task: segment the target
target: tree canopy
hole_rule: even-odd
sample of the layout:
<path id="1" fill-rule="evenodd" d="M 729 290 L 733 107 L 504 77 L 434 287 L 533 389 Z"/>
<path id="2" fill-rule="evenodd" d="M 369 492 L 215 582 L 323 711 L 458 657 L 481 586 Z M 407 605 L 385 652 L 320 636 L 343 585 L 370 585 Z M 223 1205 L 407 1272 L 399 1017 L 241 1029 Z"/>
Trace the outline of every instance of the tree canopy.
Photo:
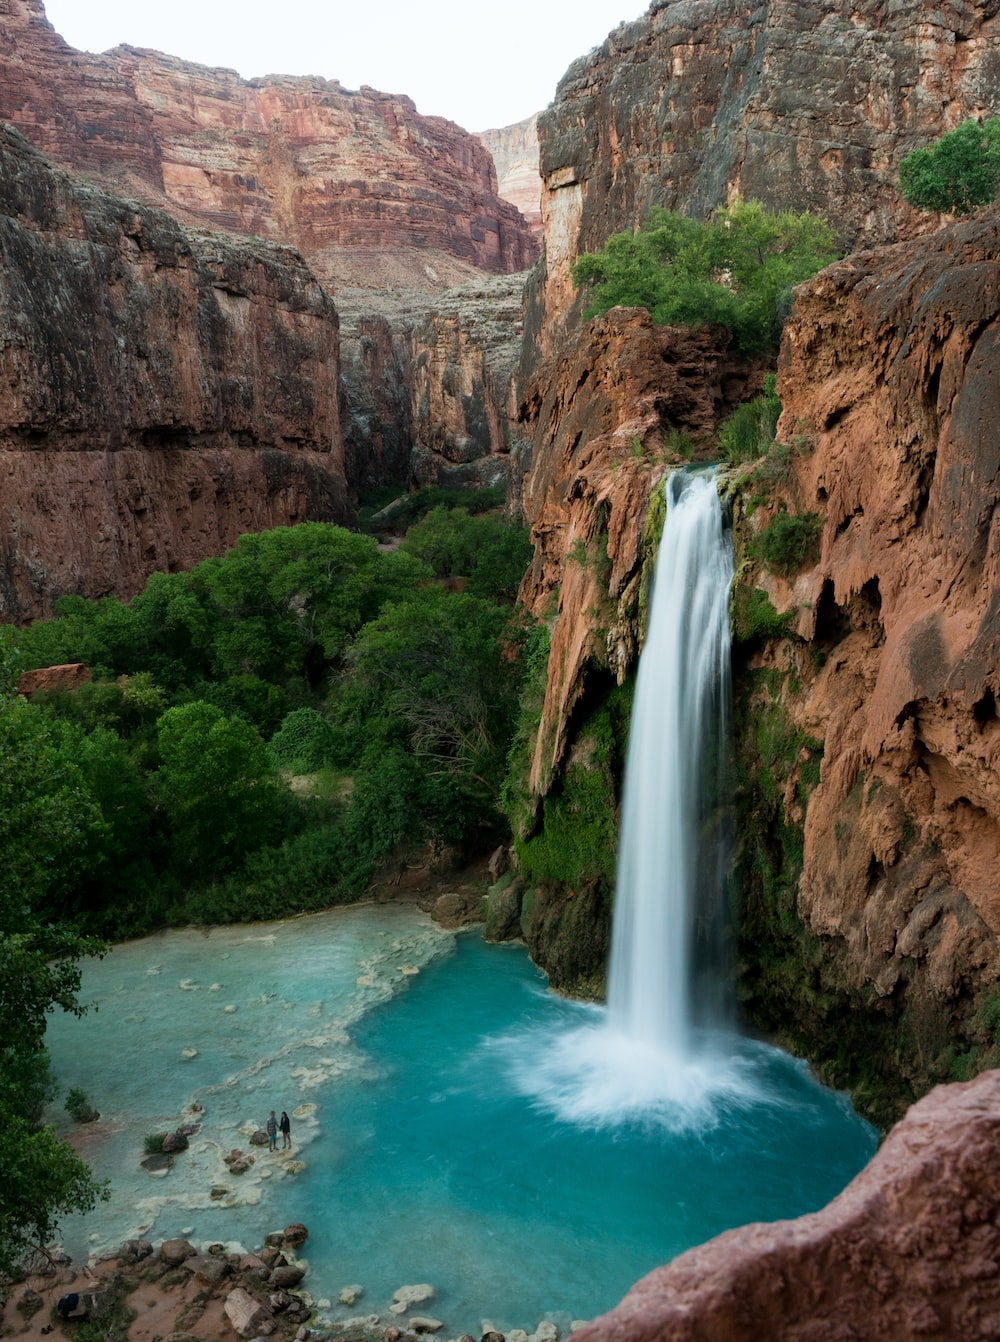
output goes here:
<path id="1" fill-rule="evenodd" d="M 918 210 L 943 212 L 960 216 L 970 213 L 994 200 L 1000 188 L 1000 116 L 981 121 L 970 119 L 944 135 L 932 145 L 914 150 L 902 159 L 899 170 L 900 187 L 907 202 Z"/>
<path id="2" fill-rule="evenodd" d="M 638 306 L 648 308 L 655 322 L 696 327 L 717 324 L 729 327 L 739 347 L 747 352 L 775 348 L 789 306 L 792 287 L 813 275 L 839 256 L 830 224 L 812 213 L 770 212 L 757 201 L 737 201 L 704 223 L 667 210 L 654 210 L 642 229 L 614 234 L 599 252 L 580 255 L 573 267 L 574 283 L 591 285 L 591 298 L 583 316 L 589 318 L 617 306 Z"/>
<path id="3" fill-rule="evenodd" d="M 42 715 L 13 691 L 12 661 L 0 648 L 0 1171 L 0 1274 L 12 1273 L 27 1250 L 50 1243 L 62 1214 L 90 1209 L 101 1191 L 73 1150 L 37 1121 L 47 1093 L 43 1043 L 46 1018 L 56 1008 L 79 1014 L 80 958 L 103 950 L 101 942 L 78 935 L 73 926 L 46 918 L 39 909 L 53 890 L 70 884 L 91 832 L 102 827 L 100 812 L 89 797 L 79 770 L 58 748 Z"/>

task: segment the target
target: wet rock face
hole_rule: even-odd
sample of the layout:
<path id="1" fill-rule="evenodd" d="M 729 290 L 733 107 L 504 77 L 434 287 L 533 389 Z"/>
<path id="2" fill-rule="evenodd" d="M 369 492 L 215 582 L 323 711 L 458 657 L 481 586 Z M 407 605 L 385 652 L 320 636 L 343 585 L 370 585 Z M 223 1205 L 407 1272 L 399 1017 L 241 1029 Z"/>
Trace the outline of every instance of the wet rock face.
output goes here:
<path id="1" fill-rule="evenodd" d="M 547 280 L 541 298 L 545 324 L 544 352 L 560 337 L 562 318 L 573 301 L 569 270 L 579 252 L 596 249 L 615 231 L 634 227 L 652 206 L 666 206 L 699 217 L 738 195 L 761 200 L 773 208 L 817 211 L 832 221 L 845 246 L 890 240 L 916 226 L 896 187 L 899 158 L 970 116 L 992 113 L 1000 102 L 1000 18 L 995 0 L 960 0 L 943 7 L 926 3 L 888 5 L 882 0 L 822 0 L 804 5 L 791 0 L 655 0 L 645 16 L 616 28 L 600 48 L 572 65 L 559 86 L 554 104 L 539 117 Z"/>
<path id="2" fill-rule="evenodd" d="M 742 1342 L 749 1337 L 799 1342 L 821 1338 L 886 1342 L 913 1337 L 978 1340 L 994 1337 L 1000 1302 L 1000 1278 L 995 1269 L 1000 1242 L 995 1212 L 1000 1196 L 996 1151 L 1000 1136 L 1000 1073 L 992 1071 L 965 1085 L 940 1087 L 911 1108 L 864 1171 L 822 1211 L 793 1220 L 747 1226 L 728 1232 L 684 1254 L 641 1280 L 615 1309 L 573 1335 L 583 1342 L 685 1342 L 710 1337 L 715 1342 Z"/>
<path id="3" fill-rule="evenodd" d="M 905 998 L 927 1041 L 975 1033 L 976 993 L 994 982 L 1000 962 L 1000 897 L 996 877 L 1000 855 L 1000 605 L 1000 456 L 995 428 L 1000 409 L 1000 214 L 994 208 L 918 242 L 856 254 L 800 288 L 783 344 L 778 389 L 784 405 L 778 437 L 801 444 L 792 457 L 792 474 L 769 507 L 815 513 L 821 522 L 818 559 L 789 581 L 758 574 L 777 608 L 794 612 L 803 644 L 787 645 L 773 659 L 792 659 L 802 690 L 784 697 L 795 724 L 823 743 L 822 772 L 804 818 L 805 853 L 798 908 L 810 930 L 837 947 L 851 982 L 874 990 L 875 1002 Z"/>
<path id="4" fill-rule="evenodd" d="M 231 545 L 245 532 L 305 519 L 350 520 L 338 411 L 338 325 L 332 302 L 293 250 L 264 242 L 188 232 L 167 215 L 102 193 L 54 171 L 15 131 L 0 132 L 0 482 L 5 508 L 0 568 L 0 619 L 21 620 L 50 612 L 52 599 L 63 593 L 132 595 L 151 572 L 187 567 Z"/>
<path id="5" fill-rule="evenodd" d="M 761 373 L 727 352 L 728 333 L 654 326 L 646 310 L 617 308 L 586 324 L 556 357 L 522 385 L 518 425 L 532 441 L 531 464 L 520 485 L 521 505 L 534 542 L 534 558 L 522 585 L 521 599 L 537 618 L 548 617 L 550 603 L 557 603 L 544 704 L 531 776 L 532 792 L 543 796 L 566 754 L 571 713 L 583 694 L 588 664 L 606 665 L 620 681 L 638 653 L 637 613 L 643 524 L 651 492 L 670 466 L 681 462 L 670 433 L 685 435 L 691 445 L 705 438 L 742 397 L 760 387 Z M 566 557 L 575 545 L 582 562 Z"/>
<path id="6" fill-rule="evenodd" d="M 436 289 L 459 282 L 476 269 L 502 274 L 524 269 L 536 258 L 539 245 L 516 208 L 498 196 L 493 160 L 475 137 L 442 118 L 420 116 L 411 100 L 364 87 L 356 93 L 324 79 L 281 77 L 243 81 L 234 71 L 206 68 L 153 52 L 121 47 L 98 57 L 73 51 L 45 21 L 42 0 L 0 0 L 4 45 L 0 57 L 0 112 L 56 164 L 102 175 L 112 187 L 165 206 L 185 221 L 282 240 L 296 246 L 325 284 Z M 454 263 L 452 275 L 434 271 Z"/>

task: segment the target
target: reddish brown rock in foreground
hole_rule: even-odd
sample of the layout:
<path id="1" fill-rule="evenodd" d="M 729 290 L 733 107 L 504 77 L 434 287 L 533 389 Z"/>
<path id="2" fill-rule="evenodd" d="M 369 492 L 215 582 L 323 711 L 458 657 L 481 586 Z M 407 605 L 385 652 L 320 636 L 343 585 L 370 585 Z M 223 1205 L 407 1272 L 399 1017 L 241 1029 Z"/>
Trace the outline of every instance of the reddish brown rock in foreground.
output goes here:
<path id="1" fill-rule="evenodd" d="M 185 568 L 228 547 L 243 533 L 301 520 L 350 521 L 338 412 L 338 324 L 331 300 L 293 250 L 261 241 L 187 232 L 164 213 L 112 197 L 56 172 L 13 130 L 1 129 L 0 144 L 0 492 L 4 510 L 0 546 L 0 620 L 19 620 L 50 613 L 53 598 L 64 593 L 132 595 L 152 571 Z"/>
<path id="2" fill-rule="evenodd" d="M 477 270 L 504 273 L 525 269 L 537 256 L 538 244 L 517 209 L 499 196 L 491 157 L 475 137 L 444 118 L 420 116 L 410 98 L 367 88 L 352 92 L 333 80 L 276 76 L 246 81 L 230 70 L 206 68 L 155 52 L 121 46 L 99 56 L 80 53 L 68 46 L 45 19 L 42 0 L 0 0 L 0 113 L 59 166 L 100 175 L 110 188 L 167 208 L 181 220 L 282 241 L 297 247 L 324 284 L 372 290 L 407 287 L 434 291 L 465 280 Z"/>
<path id="3" fill-rule="evenodd" d="M 916 1338 L 975 1342 L 1000 1336 L 1000 1159 L 1000 1072 L 992 1071 L 967 1084 L 940 1087 L 912 1107 L 865 1170 L 822 1211 L 790 1221 L 752 1225 L 728 1232 L 685 1254 L 641 1280 L 616 1308 L 574 1335 L 581 1342 L 838 1342 L 893 1342 Z"/>
<path id="4" fill-rule="evenodd" d="M 91 675 L 89 668 L 81 663 L 72 663 L 36 669 L 21 674 L 18 683 L 18 693 L 27 697 L 37 693 L 49 693 L 61 690 L 71 690 L 90 681 Z"/>

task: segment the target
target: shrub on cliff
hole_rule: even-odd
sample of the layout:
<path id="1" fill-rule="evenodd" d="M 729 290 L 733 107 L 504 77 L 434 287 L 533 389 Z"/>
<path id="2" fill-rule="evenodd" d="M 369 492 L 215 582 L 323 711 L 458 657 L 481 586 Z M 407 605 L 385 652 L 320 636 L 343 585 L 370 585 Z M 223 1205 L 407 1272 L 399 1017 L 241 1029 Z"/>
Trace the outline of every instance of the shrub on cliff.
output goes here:
<path id="1" fill-rule="evenodd" d="M 900 188 L 905 199 L 914 208 L 924 211 L 938 211 L 960 216 L 970 213 L 995 199 L 1000 188 L 1000 117 L 992 117 L 982 121 L 968 120 L 944 135 L 932 145 L 914 150 L 901 160 L 899 172 Z"/>
<path id="2" fill-rule="evenodd" d="M 739 347 L 748 352 L 776 348 L 794 285 L 810 277 L 837 257 L 833 233 L 826 221 L 809 213 L 769 212 L 757 201 L 738 201 L 729 208 L 721 208 L 704 224 L 667 210 L 654 210 L 641 230 L 614 234 L 600 252 L 579 256 L 573 267 L 574 283 L 592 285 L 591 300 L 583 315 L 588 318 L 618 306 L 646 306 L 656 323 L 699 327 L 718 323 L 730 328 Z"/>

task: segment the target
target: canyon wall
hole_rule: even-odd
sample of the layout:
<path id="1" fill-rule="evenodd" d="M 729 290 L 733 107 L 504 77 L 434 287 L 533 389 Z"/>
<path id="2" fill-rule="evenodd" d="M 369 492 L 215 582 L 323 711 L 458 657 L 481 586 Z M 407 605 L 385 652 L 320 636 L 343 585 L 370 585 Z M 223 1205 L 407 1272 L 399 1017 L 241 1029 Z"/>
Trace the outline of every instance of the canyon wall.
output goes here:
<path id="1" fill-rule="evenodd" d="M 0 543 L 0 620 L 21 620 L 49 613 L 53 599 L 63 593 L 132 595 L 152 571 L 184 568 L 233 544 L 241 533 L 305 519 L 351 521 L 338 414 L 338 324 L 330 298 L 293 250 L 269 242 L 187 231 L 166 214 L 107 194 L 52 168 L 14 129 L 2 128 L 0 136 L 0 482 L 4 527 Z"/>
<path id="2" fill-rule="evenodd" d="M 1000 22 L 998 0 L 956 0 L 943 6 L 865 0 L 654 0 L 645 16 L 615 29 L 601 47 L 573 64 L 559 85 L 553 105 L 539 116 L 546 274 L 527 324 L 538 353 L 551 354 L 575 313 L 570 268 L 579 252 L 597 249 L 613 231 L 633 228 L 656 205 L 701 217 L 738 194 L 774 208 L 816 211 L 831 220 L 844 246 L 887 241 L 927 225 L 916 222 L 896 190 L 899 158 L 968 117 L 994 112 L 1000 104 Z"/>
<path id="3" fill-rule="evenodd" d="M 419 116 L 411 99 L 366 88 L 352 92 L 333 80 L 276 76 L 246 81 L 230 70 L 207 68 L 155 52 L 122 47 L 97 56 L 73 51 L 45 20 L 42 0 L 0 0 L 0 117 L 11 122 L 56 165 L 101 177 L 110 190 L 162 206 L 183 221 L 279 240 L 297 248 L 326 287 L 368 291 L 398 287 L 437 291 L 473 277 L 476 271 L 506 273 L 525 269 L 537 257 L 537 243 L 517 209 L 499 197 L 493 160 L 477 138 L 442 118 Z"/>
<path id="4" fill-rule="evenodd" d="M 479 132 L 478 137 L 492 155 L 497 173 L 499 195 L 517 207 L 535 233 L 541 233 L 542 227 L 538 132 L 538 113 L 510 126 Z"/>
<path id="5" fill-rule="evenodd" d="M 823 949 L 828 978 L 850 1001 L 864 998 L 869 1019 L 891 1018 L 908 1044 L 893 1065 L 914 1093 L 963 1064 L 962 1049 L 992 1042 L 991 997 L 1000 967 L 1000 897 L 995 880 L 1000 852 L 1000 609 L 1000 457 L 994 427 L 1000 408 L 1000 210 L 991 209 L 921 240 L 854 254 L 799 289 L 782 345 L 778 390 L 784 405 L 778 438 L 794 446 L 766 501 L 743 526 L 748 548 L 745 582 L 758 585 L 793 626 L 789 637 L 769 640 L 757 659 L 797 736 L 818 743 L 822 769 L 803 809 L 796 800 L 796 763 L 786 779 L 786 808 L 802 826 L 802 872 L 797 891 L 797 912 Z M 780 513 L 806 518 L 817 540 L 805 563 L 783 577 L 753 564 L 754 541 Z"/>

